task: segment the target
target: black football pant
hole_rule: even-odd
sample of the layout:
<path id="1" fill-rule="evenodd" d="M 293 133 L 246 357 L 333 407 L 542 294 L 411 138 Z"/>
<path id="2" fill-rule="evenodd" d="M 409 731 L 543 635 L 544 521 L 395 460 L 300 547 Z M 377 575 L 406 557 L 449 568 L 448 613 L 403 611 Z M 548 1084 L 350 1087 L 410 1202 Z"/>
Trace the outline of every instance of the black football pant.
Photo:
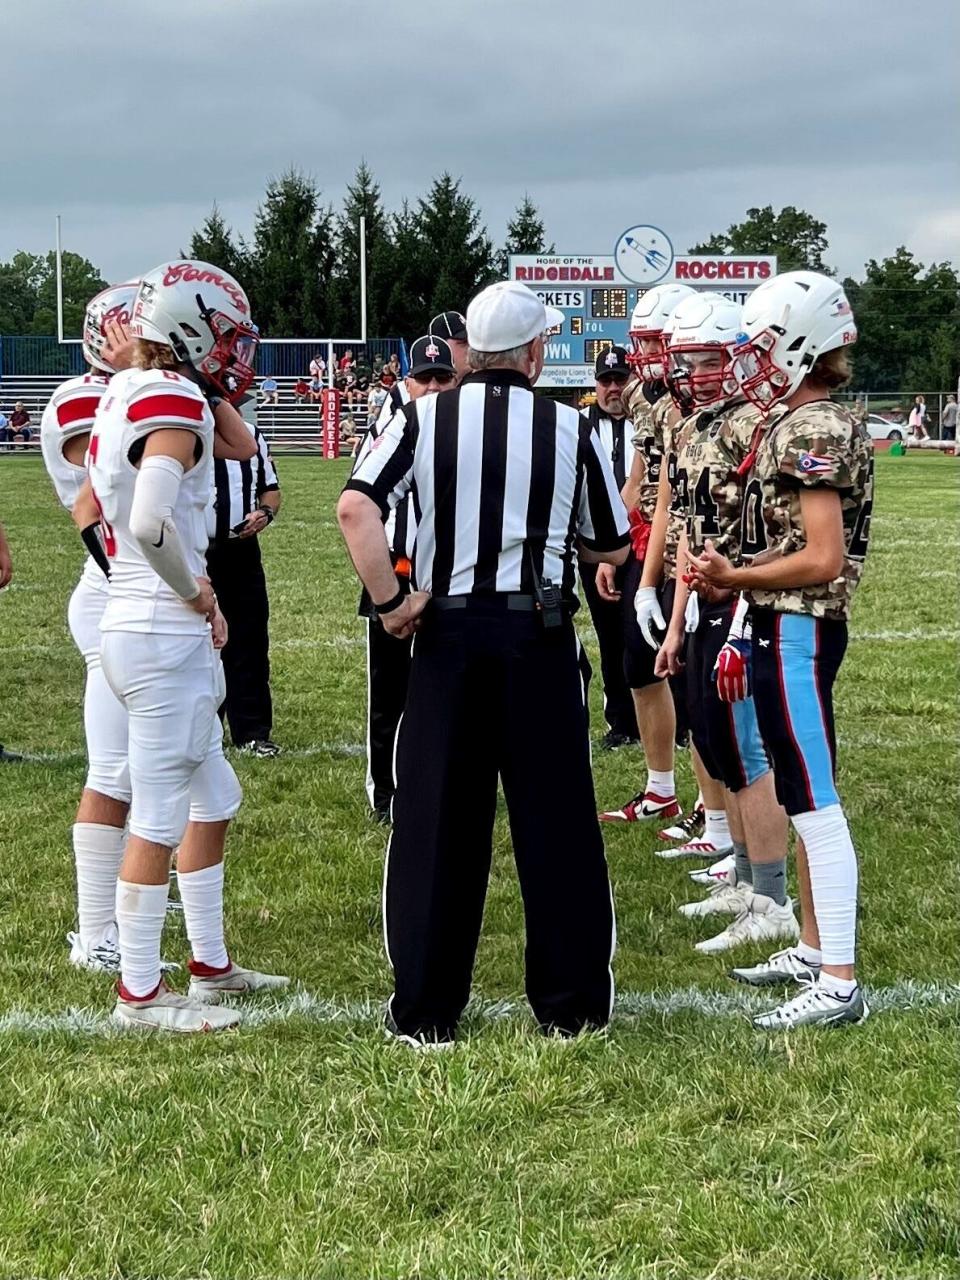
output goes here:
<path id="1" fill-rule="evenodd" d="M 495 601 L 471 601 L 464 610 L 442 611 L 431 605 L 428 619 L 415 640 L 407 703 L 397 742 L 397 788 L 385 874 L 385 934 L 396 983 L 389 1010 L 400 1032 L 442 1039 L 452 1035 L 468 999 L 490 868 L 498 776 L 502 779 L 525 914 L 527 997 L 542 1028 L 569 1033 L 608 1022 L 612 1006 L 613 907 L 593 788 L 585 707 L 585 686 L 572 624 L 544 632 L 533 613 L 509 612 Z"/>
<path id="2" fill-rule="evenodd" d="M 623 602 L 613 603 L 603 600 L 598 593 L 595 582 L 596 566 L 587 565 L 580 575 L 582 589 L 598 639 L 604 700 L 604 716 L 611 730 L 632 738 L 639 737 L 634 701 L 624 670 L 624 618 Z M 627 566 L 619 566 L 616 572 L 615 586 L 622 591 Z"/>
<path id="3" fill-rule="evenodd" d="M 392 637 L 379 620 L 367 619 L 367 670 L 368 674 L 367 741 L 367 795 L 374 809 L 382 811 L 388 809 L 394 793 L 394 749 L 398 727 L 406 701 L 411 659 L 411 640 Z"/>
<path id="4" fill-rule="evenodd" d="M 236 745 L 270 738 L 272 730 L 272 703 L 270 687 L 269 644 L 269 605 L 259 542 L 256 537 L 232 540 L 225 545 L 211 546 L 207 554 L 208 573 L 221 610 L 228 625 L 228 643 L 221 652 L 227 691 L 224 707 L 232 741 Z"/>

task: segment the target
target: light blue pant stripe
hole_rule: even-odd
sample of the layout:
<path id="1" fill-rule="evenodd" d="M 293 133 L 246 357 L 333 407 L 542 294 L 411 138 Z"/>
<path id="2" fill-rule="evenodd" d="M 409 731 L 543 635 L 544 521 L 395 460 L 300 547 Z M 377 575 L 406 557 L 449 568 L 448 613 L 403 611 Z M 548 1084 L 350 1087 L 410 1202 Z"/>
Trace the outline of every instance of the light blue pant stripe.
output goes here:
<path id="1" fill-rule="evenodd" d="M 770 767 L 760 732 L 753 697 L 748 698 L 731 704 L 734 731 L 741 760 L 748 786 L 768 772 Z"/>
<path id="2" fill-rule="evenodd" d="M 815 677 L 816 633 L 816 619 L 809 615 L 780 614 L 778 619 L 780 640 L 779 655 L 789 725 L 804 763 L 815 810 L 840 803 L 834 783 L 831 752 Z"/>

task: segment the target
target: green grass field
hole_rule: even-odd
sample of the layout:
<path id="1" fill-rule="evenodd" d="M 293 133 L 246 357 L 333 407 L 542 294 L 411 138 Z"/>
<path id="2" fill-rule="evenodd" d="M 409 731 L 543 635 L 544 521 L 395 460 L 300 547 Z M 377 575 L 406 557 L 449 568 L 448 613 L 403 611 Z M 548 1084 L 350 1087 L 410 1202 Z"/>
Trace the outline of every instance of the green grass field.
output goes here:
<path id="1" fill-rule="evenodd" d="M 689 868 L 653 859 L 654 830 L 606 832 L 618 910 L 621 1012 L 608 1035 L 555 1044 L 536 1036 L 523 1003 L 521 915 L 505 820 L 498 819 L 494 871 L 476 976 L 476 1004 L 454 1053 L 422 1057 L 381 1039 L 376 1010 L 390 989 L 379 923 L 383 832 L 369 821 L 363 791 L 364 651 L 353 582 L 332 513 L 346 465 L 310 459 L 281 460 L 285 510 L 263 539 L 271 591 L 276 733 L 286 752 L 278 761 L 236 761 L 246 800 L 231 838 L 227 882 L 229 936 L 236 959 L 296 976 L 296 993 L 254 1006 L 247 1026 L 219 1037 L 168 1039 L 110 1032 L 110 982 L 69 968 L 64 936 L 74 917 L 70 824 L 85 770 L 80 718 L 81 664 L 65 631 L 65 607 L 82 555 L 36 459 L 0 458 L 0 511 L 14 551 L 16 582 L 0 599 L 0 649 L 4 664 L 0 740 L 41 759 L 1 768 L 0 789 L 0 1277 L 627 1277 L 654 1280 L 845 1280 L 958 1276 L 956 1073 L 958 987 L 956 914 L 958 461 L 880 457 L 871 557 L 855 608 L 854 637 L 838 687 L 842 788 L 861 855 L 863 968 L 875 1014 L 861 1029 L 788 1037 L 754 1033 L 743 1014 L 765 999 L 728 982 L 723 962 L 692 951 L 706 924 L 680 918 Z M 596 758 L 597 798 L 604 807 L 631 795 L 641 766 L 636 751 Z M 169 926 L 165 954 L 187 959 L 181 924 Z M 684 799 L 694 798 L 686 762 L 681 764 Z"/>

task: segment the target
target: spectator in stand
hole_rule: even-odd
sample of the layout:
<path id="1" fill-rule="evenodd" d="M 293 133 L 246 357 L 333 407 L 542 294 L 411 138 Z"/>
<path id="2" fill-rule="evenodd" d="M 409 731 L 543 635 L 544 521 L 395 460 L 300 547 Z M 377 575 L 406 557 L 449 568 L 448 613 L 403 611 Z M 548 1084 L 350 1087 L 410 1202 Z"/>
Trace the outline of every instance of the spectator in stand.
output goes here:
<path id="1" fill-rule="evenodd" d="M 260 386 L 261 404 L 265 406 L 279 404 L 279 387 L 276 379 L 271 376 L 262 379 Z"/>
<path id="2" fill-rule="evenodd" d="M 319 403 L 322 397 L 324 386 L 322 379 L 312 379 L 309 385 L 308 392 L 308 397 L 311 403 Z"/>
<path id="3" fill-rule="evenodd" d="M 307 401 L 310 395 L 310 386 L 304 378 L 300 378 L 295 384 L 293 389 L 295 402 L 299 404 Z"/>
<path id="4" fill-rule="evenodd" d="M 395 382 L 400 380 L 401 374 L 401 368 L 398 354 L 394 352 L 390 357 L 387 366 L 394 378 Z"/>
<path id="5" fill-rule="evenodd" d="M 387 398 L 388 388 L 379 378 L 370 388 L 367 397 L 367 421 L 368 427 L 376 422 L 383 404 Z"/>
<path id="6" fill-rule="evenodd" d="M 340 451 L 342 455 L 345 446 L 351 457 L 355 456 L 361 437 L 351 416 L 347 415 L 339 423 Z"/>
<path id="7" fill-rule="evenodd" d="M 942 414 L 941 423 L 941 439 L 955 441 L 957 437 L 957 429 L 958 407 L 955 395 L 949 395 Z"/>
<path id="8" fill-rule="evenodd" d="M 9 442 L 12 437 L 12 432 L 9 427 L 9 420 L 0 408 L 0 441 L 5 451 L 9 450 L 10 446 Z"/>
<path id="9" fill-rule="evenodd" d="M 917 395 L 909 416 L 908 423 L 911 432 L 919 442 L 930 438 L 925 425 L 926 413 L 924 395 Z"/>
<path id="10" fill-rule="evenodd" d="M 18 439 L 26 449 L 32 437 L 31 423 L 30 415 L 22 401 L 17 401 L 10 419 L 9 428 L 12 433 L 11 437 L 14 447 Z"/>
<path id="11" fill-rule="evenodd" d="M 322 384 L 326 382 L 326 362 L 321 352 L 317 352 L 310 363 L 309 370 L 311 379 Z"/>
<path id="12" fill-rule="evenodd" d="M 379 377 L 381 371 L 386 362 L 386 358 L 383 354 L 378 352 L 373 356 L 372 363 L 372 378 L 375 382 Z"/>

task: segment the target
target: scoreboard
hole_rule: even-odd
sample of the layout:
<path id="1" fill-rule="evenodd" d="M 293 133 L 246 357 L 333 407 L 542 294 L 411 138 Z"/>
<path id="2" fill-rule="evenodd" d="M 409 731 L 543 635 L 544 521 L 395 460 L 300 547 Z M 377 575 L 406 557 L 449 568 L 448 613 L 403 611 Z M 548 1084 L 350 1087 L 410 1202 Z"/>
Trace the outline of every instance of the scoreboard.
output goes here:
<path id="1" fill-rule="evenodd" d="M 536 292 L 544 303 L 563 312 L 564 322 L 546 335 L 544 369 L 538 385 L 545 387 L 579 389 L 593 386 L 597 354 L 614 344 L 630 349 L 628 334 L 632 312 L 642 294 L 655 284 L 685 283 L 696 289 L 719 293 L 742 304 L 755 286 L 776 273 L 776 258 L 767 256 L 745 257 L 674 256 L 669 240 L 661 231 L 644 239 L 644 234 L 657 229 L 638 227 L 620 237 L 613 255 L 511 255 L 509 277 L 523 282 Z M 654 258 L 654 267 L 646 266 L 646 257 Z"/>

